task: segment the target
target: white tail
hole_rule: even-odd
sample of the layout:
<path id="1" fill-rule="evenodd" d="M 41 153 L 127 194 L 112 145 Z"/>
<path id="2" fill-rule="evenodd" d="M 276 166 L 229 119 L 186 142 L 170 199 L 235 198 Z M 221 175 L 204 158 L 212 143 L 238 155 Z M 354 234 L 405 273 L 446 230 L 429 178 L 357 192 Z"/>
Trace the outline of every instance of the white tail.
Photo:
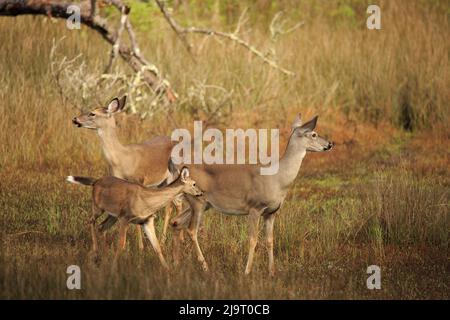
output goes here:
<path id="1" fill-rule="evenodd" d="M 82 185 L 91 186 L 96 182 L 96 180 L 92 178 L 88 177 L 70 176 L 67 176 L 66 181 L 70 182 L 70 183 Z"/>

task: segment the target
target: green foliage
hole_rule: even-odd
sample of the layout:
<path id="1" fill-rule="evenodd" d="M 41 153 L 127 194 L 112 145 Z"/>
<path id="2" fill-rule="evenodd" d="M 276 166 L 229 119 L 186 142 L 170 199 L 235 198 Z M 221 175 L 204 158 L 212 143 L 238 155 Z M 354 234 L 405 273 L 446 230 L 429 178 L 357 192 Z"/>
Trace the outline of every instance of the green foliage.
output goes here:
<path id="1" fill-rule="evenodd" d="M 346 19 L 352 21 L 354 21 L 356 14 L 354 10 L 351 5 L 342 3 L 340 3 L 336 9 L 330 12 L 330 16 L 337 19 Z"/>
<path id="2" fill-rule="evenodd" d="M 131 8 L 129 16 L 130 20 L 135 28 L 137 30 L 141 32 L 148 32 L 155 27 L 154 18 L 158 16 L 159 10 L 156 5 L 153 1 L 128 0 L 124 2 Z M 118 22 L 120 14 L 115 7 L 111 6 L 107 6 L 101 9 L 101 14 L 110 19 L 114 19 Z"/>

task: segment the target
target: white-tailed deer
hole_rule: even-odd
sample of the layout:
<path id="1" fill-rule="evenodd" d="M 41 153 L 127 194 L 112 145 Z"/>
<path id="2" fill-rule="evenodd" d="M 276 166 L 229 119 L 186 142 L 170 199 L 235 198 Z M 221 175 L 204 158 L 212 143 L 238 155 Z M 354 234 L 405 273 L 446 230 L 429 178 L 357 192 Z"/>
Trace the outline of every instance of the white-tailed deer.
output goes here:
<path id="1" fill-rule="evenodd" d="M 197 234 L 203 212 L 211 206 L 221 213 L 243 216 L 247 214 L 249 221 L 249 250 L 245 273 L 250 274 L 257 240 L 259 221 L 262 216 L 264 220 L 269 262 L 269 274 L 274 275 L 273 240 L 273 231 L 275 214 L 282 205 L 289 189 L 299 171 L 303 159 L 307 151 L 327 151 L 333 147 L 333 143 L 319 136 L 314 130 L 318 116 L 303 125 L 299 114 L 292 126 L 292 131 L 284 155 L 279 162 L 279 171 L 274 175 L 260 175 L 260 165 L 189 165 L 190 174 L 203 192 L 203 196 L 199 197 L 186 196 L 193 210 L 175 218 L 172 226 L 182 226 L 183 222 L 189 222 L 188 232 L 194 244 L 198 258 L 204 270 L 209 269 L 197 240 Z"/>
<path id="2" fill-rule="evenodd" d="M 144 186 L 156 186 L 164 182 L 169 183 L 174 179 L 174 171 L 169 170 L 170 164 L 170 155 L 173 145 L 169 137 L 159 136 L 140 144 L 135 144 L 123 145 L 119 140 L 116 131 L 116 124 L 115 115 L 121 112 L 124 108 L 126 101 L 126 95 L 120 99 L 116 98 L 111 101 L 107 107 L 101 107 L 80 115 L 72 119 L 72 122 L 79 127 L 96 130 L 101 140 L 104 155 L 110 167 L 110 174 L 116 177 L 141 184 Z M 165 240 L 167 229 L 172 208 L 171 204 L 167 205 L 163 233 L 163 241 Z M 115 217 L 109 216 L 101 224 L 102 230 L 106 230 L 116 222 Z M 142 236 L 138 227 L 137 230 L 139 248 L 143 248 Z M 174 202 L 177 212 L 181 213 L 181 202 L 179 199 Z"/>
<path id="3" fill-rule="evenodd" d="M 189 177 L 189 169 L 183 168 L 179 177 L 173 183 L 161 188 L 146 188 L 139 184 L 130 182 L 116 177 L 109 176 L 98 179 L 86 177 L 68 176 L 67 181 L 77 184 L 85 185 L 93 187 L 92 196 L 92 220 L 94 221 L 105 212 L 119 221 L 120 226 L 119 231 L 119 241 L 116 258 L 124 248 L 126 241 L 126 231 L 129 223 L 142 225 L 144 230 L 160 260 L 164 267 L 169 268 L 163 255 L 157 238 L 155 233 L 154 220 L 157 211 L 171 203 L 175 198 L 183 193 L 189 194 L 194 197 L 202 194 L 201 190 L 197 187 L 195 181 Z M 95 227 L 91 224 L 91 231 L 94 250 L 97 250 L 97 240 Z"/>

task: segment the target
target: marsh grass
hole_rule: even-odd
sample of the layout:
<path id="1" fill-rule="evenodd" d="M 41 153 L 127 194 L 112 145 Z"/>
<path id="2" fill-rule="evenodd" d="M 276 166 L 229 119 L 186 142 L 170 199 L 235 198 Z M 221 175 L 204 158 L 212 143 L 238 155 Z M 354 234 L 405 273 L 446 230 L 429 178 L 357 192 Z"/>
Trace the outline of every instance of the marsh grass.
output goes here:
<path id="1" fill-rule="evenodd" d="M 163 271 L 147 243 L 144 253 L 138 253 L 134 233 L 129 235 L 130 243 L 116 271 L 111 266 L 116 237 L 114 230 L 107 235 L 109 248 L 98 263 L 93 262 L 89 253 L 90 241 L 87 225 L 91 197 L 88 189 L 66 184 L 64 179 L 69 173 L 99 177 L 105 174 L 106 168 L 95 132 L 74 128 L 69 120 L 79 112 L 59 97 L 49 69 L 52 40 L 66 36 L 61 45 L 62 54 L 72 57 L 82 52 L 91 72 L 102 70 L 110 50 L 91 30 L 67 31 L 63 22 L 41 17 L 0 18 L 0 241 L 0 298 L 119 298 L 160 299 L 183 298 L 269 298 L 278 299 L 319 298 L 448 298 L 449 167 L 448 105 L 449 97 L 449 14 L 439 5 L 430 5 L 425 2 L 385 1 L 381 3 L 383 14 L 382 31 L 369 32 L 365 27 L 365 1 L 299 1 L 282 2 L 292 10 L 292 19 L 303 19 L 308 23 L 296 32 L 273 42 L 268 39 L 267 24 L 273 8 L 267 9 L 262 1 L 254 1 L 249 10 L 251 31 L 243 33 L 262 50 L 275 49 L 280 63 L 298 74 L 288 79 L 264 65 L 239 47 L 211 39 L 192 38 L 200 63 L 194 64 L 158 14 L 152 15 L 151 26 L 142 25 L 138 36 L 146 56 L 164 71 L 181 97 L 180 102 L 171 107 L 175 123 L 168 121 L 164 112 L 144 121 L 133 115 L 122 115 L 118 118 L 121 141 L 126 142 L 142 141 L 157 134 L 169 134 L 175 125 L 190 128 L 194 119 L 205 119 L 208 115 L 192 101 L 184 99 L 198 82 L 221 86 L 234 93 L 226 108 L 233 110 L 228 119 L 211 118 L 220 127 L 281 127 L 282 144 L 286 143 L 291 119 L 300 110 L 304 117 L 320 114 L 317 132 L 332 137 L 337 146 L 331 153 L 308 155 L 275 224 L 275 251 L 277 276 L 271 280 L 266 273 L 267 258 L 262 237 L 257 248 L 255 271 L 250 277 L 242 276 L 247 249 L 247 219 L 220 215 L 211 210 L 205 214 L 199 239 L 212 271 L 208 274 L 202 273 L 192 252 L 192 245 L 186 239 L 182 263 L 168 274 Z M 210 15 L 215 5 L 196 10 L 180 7 L 175 13 L 182 21 L 228 29 L 241 9 L 235 2 L 228 7 L 219 7 L 219 20 Z M 66 290 L 66 267 L 72 264 L 80 265 L 82 272 L 82 291 Z M 382 291 L 372 291 L 365 287 L 369 264 L 381 265 L 383 275 Z M 97 97 L 90 105 L 78 107 L 97 107 L 110 97 Z M 170 238 L 163 251 L 170 258 L 173 244 Z M 119 60 L 117 70 L 130 72 Z M 254 12 L 269 9 L 268 17 Z"/>

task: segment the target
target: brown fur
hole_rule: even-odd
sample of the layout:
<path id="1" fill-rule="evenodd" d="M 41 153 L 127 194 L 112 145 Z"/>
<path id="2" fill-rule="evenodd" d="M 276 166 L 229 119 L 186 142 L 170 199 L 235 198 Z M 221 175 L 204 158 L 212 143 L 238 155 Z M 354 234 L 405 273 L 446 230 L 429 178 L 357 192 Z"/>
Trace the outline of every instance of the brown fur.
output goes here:
<path id="1" fill-rule="evenodd" d="M 188 166 L 192 176 L 204 192 L 202 197 L 195 198 L 187 196 L 189 202 L 192 209 L 192 216 L 188 230 L 194 244 L 198 258 L 205 270 L 209 269 L 197 240 L 198 230 L 203 212 L 211 206 L 221 213 L 244 216 L 248 216 L 250 239 L 249 254 L 245 271 L 246 275 L 251 272 L 254 252 L 256 246 L 259 220 L 262 216 L 264 220 L 269 260 L 269 273 L 274 274 L 273 243 L 273 227 L 275 214 L 282 205 L 289 189 L 299 171 L 303 159 L 307 151 L 326 151 L 332 149 L 333 143 L 321 137 L 313 131 L 316 125 L 317 117 L 303 125 L 299 116 L 294 122 L 290 139 L 284 155 L 279 162 L 279 171 L 273 175 L 260 175 L 260 165 L 194 165 Z M 188 220 L 188 213 L 184 213 L 175 219 L 174 224 L 178 224 Z"/>
<path id="2" fill-rule="evenodd" d="M 182 193 L 186 193 L 195 196 L 201 195 L 201 191 L 189 177 L 189 171 L 185 167 L 176 181 L 166 187 L 160 188 L 146 188 L 139 184 L 130 182 L 116 177 L 109 176 L 96 180 L 85 177 L 68 177 L 68 181 L 74 183 L 88 185 L 93 187 L 92 194 L 92 209 L 91 230 L 94 250 L 97 250 L 97 239 L 95 227 L 95 222 L 98 217 L 105 212 L 119 220 L 120 224 L 120 232 L 119 239 L 118 254 L 124 249 L 126 238 L 126 230 L 129 223 L 140 224 L 144 226 L 144 229 L 160 259 L 162 264 L 167 267 L 155 234 L 153 220 L 157 211 L 167 205 Z"/>

